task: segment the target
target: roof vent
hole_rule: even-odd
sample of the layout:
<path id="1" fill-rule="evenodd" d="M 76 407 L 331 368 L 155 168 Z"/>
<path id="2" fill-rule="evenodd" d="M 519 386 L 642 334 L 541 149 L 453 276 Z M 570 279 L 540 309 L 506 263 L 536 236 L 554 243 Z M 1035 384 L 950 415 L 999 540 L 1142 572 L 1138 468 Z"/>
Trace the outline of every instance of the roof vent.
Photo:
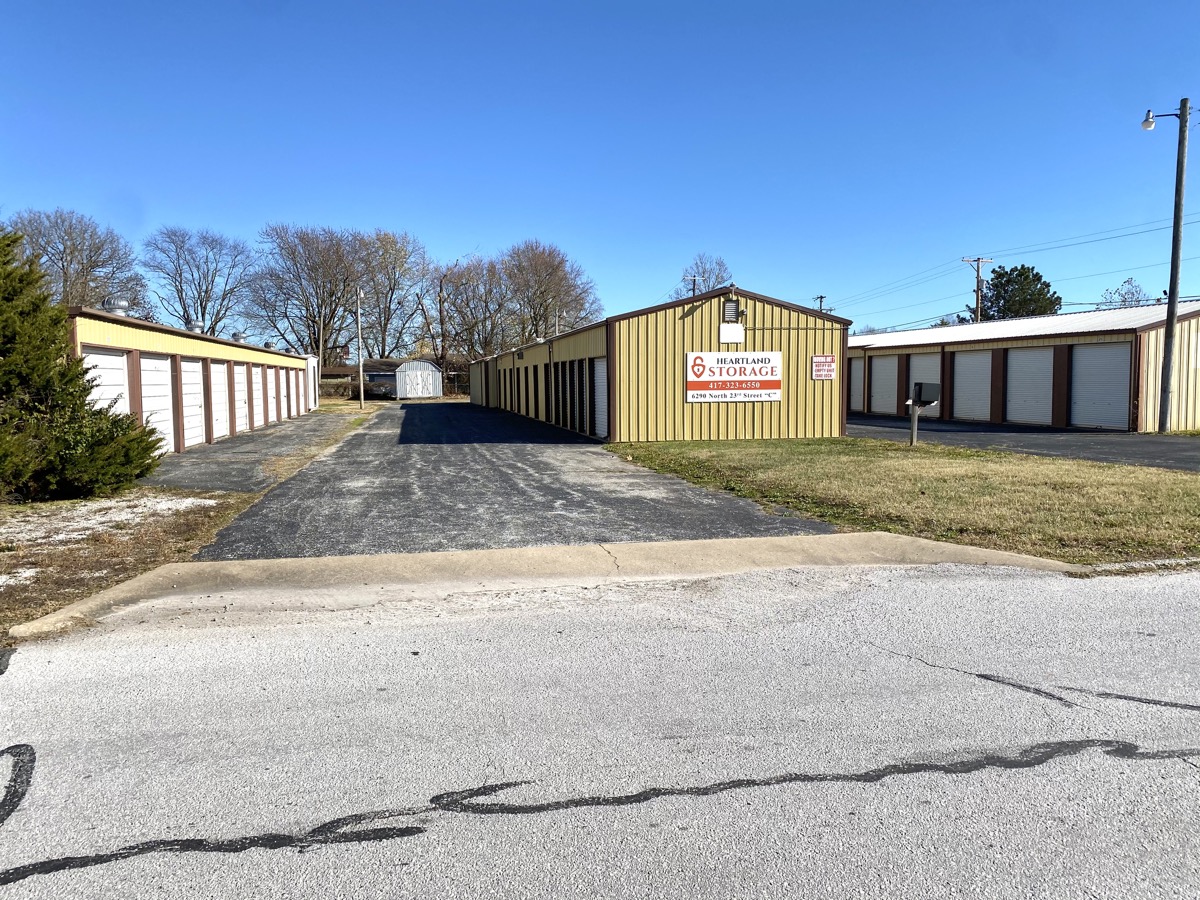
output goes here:
<path id="1" fill-rule="evenodd" d="M 189 319 L 187 323 L 187 331 L 194 333 L 203 333 L 204 329 L 203 322 L 195 319 Z"/>
<path id="2" fill-rule="evenodd" d="M 129 301 L 124 298 L 115 295 L 107 297 L 103 302 L 101 307 L 106 311 L 115 315 L 126 316 L 130 306 Z"/>
<path id="3" fill-rule="evenodd" d="M 272 341 L 268 341 L 264 343 L 264 348 L 270 350 L 274 350 L 277 346 L 276 342 Z"/>
<path id="4" fill-rule="evenodd" d="M 247 335 L 243 332 L 239 332 L 232 333 L 232 340 L 239 343 L 246 343 Z"/>

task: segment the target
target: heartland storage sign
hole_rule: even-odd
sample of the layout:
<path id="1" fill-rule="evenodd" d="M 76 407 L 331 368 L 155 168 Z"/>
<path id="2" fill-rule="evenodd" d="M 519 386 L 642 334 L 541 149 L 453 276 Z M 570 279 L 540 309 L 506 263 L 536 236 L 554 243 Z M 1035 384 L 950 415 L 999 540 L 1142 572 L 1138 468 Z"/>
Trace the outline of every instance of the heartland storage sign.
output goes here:
<path id="1" fill-rule="evenodd" d="M 686 402 L 731 402 L 780 401 L 782 397 L 782 352 L 763 352 L 748 354 L 733 354 L 712 352 L 686 353 Z"/>

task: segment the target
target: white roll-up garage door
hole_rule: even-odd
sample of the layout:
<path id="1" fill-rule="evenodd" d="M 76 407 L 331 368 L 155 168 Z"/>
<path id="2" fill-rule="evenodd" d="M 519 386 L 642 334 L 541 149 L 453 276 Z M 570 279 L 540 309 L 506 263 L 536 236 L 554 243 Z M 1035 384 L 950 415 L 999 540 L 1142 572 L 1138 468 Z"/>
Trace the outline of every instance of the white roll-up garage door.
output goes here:
<path id="1" fill-rule="evenodd" d="M 864 393 L 864 378 L 863 380 L 864 358 L 851 358 L 850 363 L 850 393 L 849 410 L 856 412 L 863 412 Z"/>
<path id="2" fill-rule="evenodd" d="M 299 416 L 303 414 L 304 410 L 304 400 L 302 388 L 302 383 L 299 370 L 293 369 L 289 371 L 292 383 L 293 409 L 293 415 Z"/>
<path id="3" fill-rule="evenodd" d="M 870 357 L 870 412 L 875 413 L 896 414 L 898 363 L 898 357 L 894 355 Z"/>
<path id="4" fill-rule="evenodd" d="M 205 442 L 205 411 L 202 362 L 198 359 L 182 359 L 180 363 L 183 433 L 183 443 L 185 448 Z"/>
<path id="5" fill-rule="evenodd" d="M 263 427 L 266 423 L 266 397 L 262 366 L 251 366 L 252 394 L 254 399 L 252 412 L 253 416 L 253 424 L 255 428 Z"/>
<path id="6" fill-rule="evenodd" d="M 1128 430 L 1131 416 L 1130 381 L 1130 343 L 1078 344 L 1072 347 L 1072 373 L 1070 425 Z"/>
<path id="7" fill-rule="evenodd" d="M 913 395 L 913 386 L 917 383 L 941 383 L 941 353 L 923 353 L 921 354 L 913 354 L 909 356 L 908 389 L 906 399 L 911 399 Z M 932 411 L 926 409 L 925 414 L 934 415 Z"/>
<path id="8" fill-rule="evenodd" d="M 1053 348 L 1013 348 L 1007 352 L 1006 420 L 1011 422 L 1044 425 L 1052 425 L 1053 369 Z"/>
<path id="9" fill-rule="evenodd" d="M 229 401 L 228 363 L 212 362 L 210 366 L 210 391 L 212 410 L 213 435 L 214 440 L 229 435 Z"/>
<path id="10" fill-rule="evenodd" d="M 126 415 L 129 411 L 128 366 L 126 351 L 90 349 L 83 352 L 83 363 L 88 370 L 87 376 L 92 385 L 89 399 L 92 405 L 98 408 L 106 408 L 113 402 L 112 412 Z"/>
<path id="11" fill-rule="evenodd" d="M 280 380 L 280 388 L 281 394 L 280 405 L 281 417 L 285 419 L 289 418 L 295 414 L 292 408 L 292 396 L 290 376 L 290 370 L 283 368 L 279 368 Z"/>
<path id="12" fill-rule="evenodd" d="M 953 417 L 957 419 L 978 420 L 986 421 L 990 419 L 991 393 L 991 350 L 958 352 L 954 355 L 954 388 Z"/>
<path id="13" fill-rule="evenodd" d="M 596 433 L 598 437 L 607 438 L 608 434 L 608 393 L 607 358 L 596 358 L 594 368 L 594 380 L 592 394 L 594 405 L 594 412 Z M 534 368 L 535 378 L 538 370 Z"/>
<path id="14" fill-rule="evenodd" d="M 141 354 L 141 384 L 143 423 L 149 429 L 157 431 L 163 438 L 163 450 L 169 452 L 177 450 L 174 439 L 174 392 L 172 386 L 170 357 Z"/>
<path id="15" fill-rule="evenodd" d="M 250 413 L 247 386 L 248 372 L 249 366 L 242 364 L 234 364 L 234 389 L 235 423 L 236 431 L 240 434 L 250 429 Z"/>
<path id="16" fill-rule="evenodd" d="M 277 421 L 278 415 L 277 397 L 278 391 L 277 376 L 278 370 L 272 366 L 266 369 L 267 387 L 267 403 L 266 420 L 268 423 Z"/>

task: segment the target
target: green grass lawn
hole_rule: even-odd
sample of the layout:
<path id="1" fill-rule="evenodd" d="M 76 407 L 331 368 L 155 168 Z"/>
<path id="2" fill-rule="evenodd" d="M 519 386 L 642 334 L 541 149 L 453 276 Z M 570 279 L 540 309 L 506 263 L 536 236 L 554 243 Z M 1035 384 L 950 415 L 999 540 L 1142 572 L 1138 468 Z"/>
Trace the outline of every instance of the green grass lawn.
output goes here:
<path id="1" fill-rule="evenodd" d="M 717 442 L 674 442 L 608 445 L 611 451 L 641 465 L 852 530 L 878 530 L 1028 554 L 1083 564 L 1200 556 L 1200 474 L 924 444 L 913 447 L 882 440 L 842 439 Z"/>

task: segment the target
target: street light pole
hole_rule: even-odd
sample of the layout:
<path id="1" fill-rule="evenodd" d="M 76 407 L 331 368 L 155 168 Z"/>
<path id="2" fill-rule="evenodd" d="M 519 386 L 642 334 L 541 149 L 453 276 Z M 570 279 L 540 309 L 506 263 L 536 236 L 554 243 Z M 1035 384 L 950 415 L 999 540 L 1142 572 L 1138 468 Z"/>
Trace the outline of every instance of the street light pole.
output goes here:
<path id="1" fill-rule="evenodd" d="M 360 410 L 365 408 L 363 357 L 362 352 L 361 302 L 363 295 L 361 288 L 357 290 L 356 307 L 356 311 L 358 342 L 358 370 Z"/>
<path id="2" fill-rule="evenodd" d="M 1189 98 L 1181 98 L 1179 113 L 1167 113 L 1159 115 L 1178 118 L 1179 124 L 1171 261 L 1166 318 L 1164 326 L 1163 354 L 1160 385 L 1158 433 L 1168 432 L 1172 400 L 1173 364 L 1179 290 L 1179 280 L 1182 246 L 1184 195 L 1189 114 L 1190 110 Z M 1154 129 L 1156 115 L 1149 109 L 1141 126 L 1148 131 Z"/>

